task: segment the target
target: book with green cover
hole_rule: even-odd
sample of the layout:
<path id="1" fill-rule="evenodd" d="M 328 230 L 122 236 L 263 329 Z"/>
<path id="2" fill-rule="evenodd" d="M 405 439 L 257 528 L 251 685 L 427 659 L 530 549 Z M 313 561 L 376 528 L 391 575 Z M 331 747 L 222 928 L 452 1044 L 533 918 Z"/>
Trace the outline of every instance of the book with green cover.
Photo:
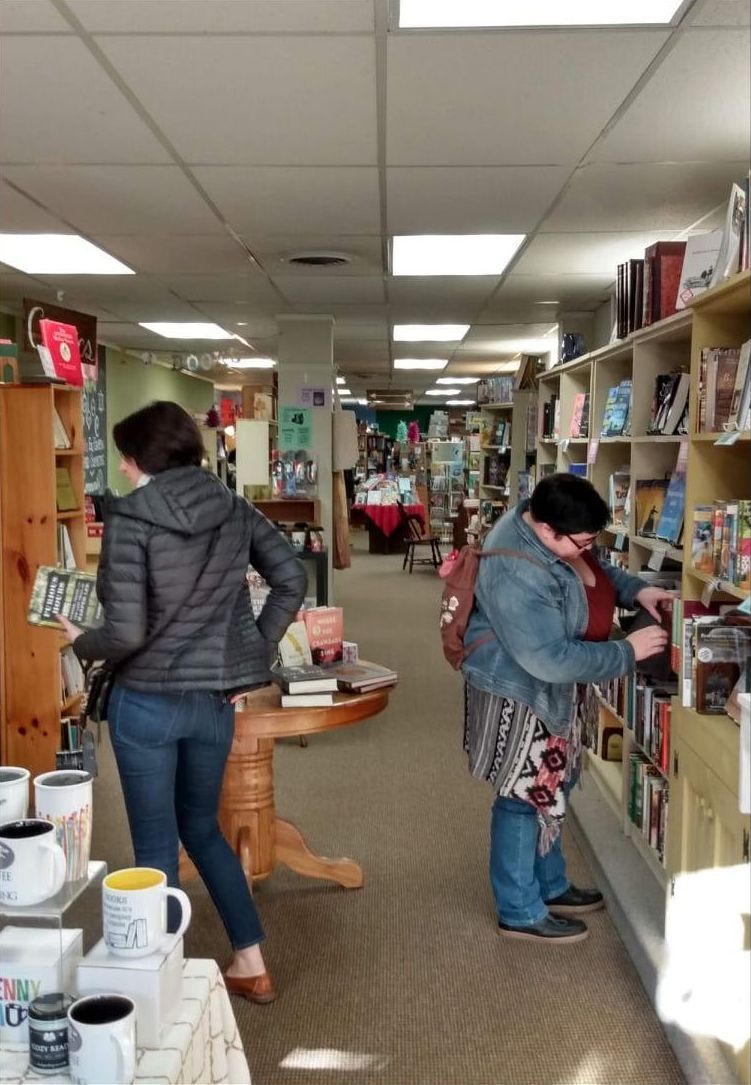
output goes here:
<path id="1" fill-rule="evenodd" d="M 77 626 L 86 629 L 97 628 L 103 621 L 103 612 L 96 593 L 96 575 L 76 569 L 72 570 L 49 566 L 40 566 L 37 571 L 28 607 L 27 615 L 29 623 L 62 629 L 55 615 L 62 614 Z"/>
<path id="2" fill-rule="evenodd" d="M 67 467 L 56 467 L 56 502 L 58 511 L 69 511 L 76 510 L 79 506 L 77 497 L 74 490 L 71 478 L 70 473 Z"/>

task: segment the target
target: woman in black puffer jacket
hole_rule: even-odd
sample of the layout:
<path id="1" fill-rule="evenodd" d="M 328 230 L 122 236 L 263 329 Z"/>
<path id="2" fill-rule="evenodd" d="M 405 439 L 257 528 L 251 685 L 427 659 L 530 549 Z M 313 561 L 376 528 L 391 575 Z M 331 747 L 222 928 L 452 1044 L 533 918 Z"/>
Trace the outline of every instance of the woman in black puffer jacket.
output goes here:
<path id="1" fill-rule="evenodd" d="M 61 617 L 76 654 L 83 660 L 106 659 L 117 671 L 109 705 L 108 722 L 126 804 L 137 865 L 163 869 L 170 885 L 178 885 L 178 854 L 180 841 L 198 868 L 224 924 L 235 953 L 224 977 L 230 990 L 257 1002 L 269 1002 L 276 996 L 259 947 L 264 934 L 239 860 L 221 833 L 217 818 L 223 775 L 234 732 L 234 701 L 239 693 L 267 684 L 277 645 L 305 596 L 305 568 L 281 534 L 266 518 L 200 467 L 204 449 L 199 429 L 189 414 L 175 403 L 160 400 L 136 412 L 115 425 L 112 436 L 121 455 L 120 470 L 136 488 L 124 498 L 108 495 L 97 585 L 105 616 L 101 628 L 84 633 Z M 245 577 L 249 563 L 265 578 L 271 590 L 260 616 L 254 621 Z"/>

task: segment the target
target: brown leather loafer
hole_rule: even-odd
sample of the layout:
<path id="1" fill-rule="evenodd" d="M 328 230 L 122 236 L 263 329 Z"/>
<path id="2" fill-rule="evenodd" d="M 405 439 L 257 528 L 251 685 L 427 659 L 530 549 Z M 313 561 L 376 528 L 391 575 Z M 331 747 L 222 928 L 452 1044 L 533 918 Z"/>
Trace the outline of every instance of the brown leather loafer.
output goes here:
<path id="1" fill-rule="evenodd" d="M 274 1001 L 277 997 L 277 993 L 273 986 L 271 975 L 267 972 L 254 976 L 231 976 L 224 973 L 223 977 L 227 990 L 231 994 L 243 997 L 248 1000 L 260 1004 L 265 1004 Z"/>

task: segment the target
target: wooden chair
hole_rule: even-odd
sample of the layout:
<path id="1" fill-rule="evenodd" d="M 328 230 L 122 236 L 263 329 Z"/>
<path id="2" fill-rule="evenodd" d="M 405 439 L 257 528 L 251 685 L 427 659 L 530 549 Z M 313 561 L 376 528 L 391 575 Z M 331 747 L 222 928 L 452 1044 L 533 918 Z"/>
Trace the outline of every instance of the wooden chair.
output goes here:
<path id="1" fill-rule="evenodd" d="M 442 558 L 439 546 L 439 540 L 437 536 L 423 534 L 420 520 L 417 516 L 408 514 L 402 502 L 398 502 L 400 517 L 403 525 L 406 547 L 403 564 L 403 571 L 409 563 L 409 573 L 411 574 L 414 565 L 432 565 L 435 569 L 439 568 L 442 562 Z M 417 547 L 430 547 L 430 556 L 416 557 Z"/>

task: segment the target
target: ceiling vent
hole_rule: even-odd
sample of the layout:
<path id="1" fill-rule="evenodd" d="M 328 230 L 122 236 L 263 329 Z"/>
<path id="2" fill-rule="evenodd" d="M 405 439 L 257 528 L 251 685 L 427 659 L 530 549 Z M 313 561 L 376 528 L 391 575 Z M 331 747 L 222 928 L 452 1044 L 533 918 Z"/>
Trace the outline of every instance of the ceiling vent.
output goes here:
<path id="1" fill-rule="evenodd" d="M 325 251 L 315 251 L 311 250 L 292 253 L 283 258 L 284 262 L 297 266 L 317 268 L 328 268 L 349 265 L 352 261 L 352 257 L 343 252 Z"/>

